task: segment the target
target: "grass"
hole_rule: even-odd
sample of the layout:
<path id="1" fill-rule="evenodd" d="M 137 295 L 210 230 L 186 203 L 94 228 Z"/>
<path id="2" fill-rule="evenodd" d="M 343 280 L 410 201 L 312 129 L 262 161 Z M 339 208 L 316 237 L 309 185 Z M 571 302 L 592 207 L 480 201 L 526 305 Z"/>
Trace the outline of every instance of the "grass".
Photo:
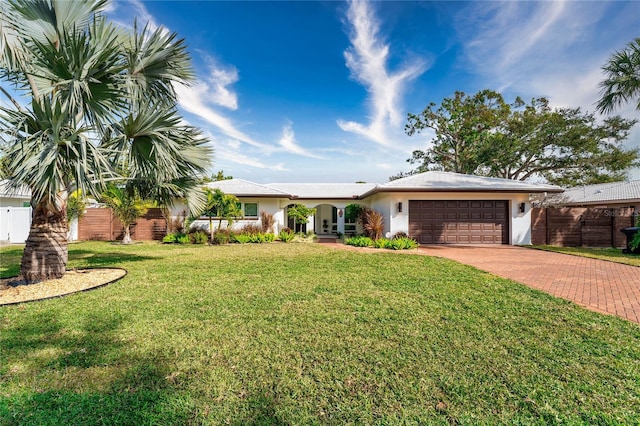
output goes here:
<path id="1" fill-rule="evenodd" d="M 285 244 L 214 246 L 182 246 L 151 244 L 116 246 L 96 241 L 70 245 L 70 267 L 115 265 L 130 271 L 124 279 L 103 288 L 59 299 L 0 308 L 0 424 L 54 425 L 59 424 L 452 424 L 638 424 L 640 420 L 640 326 L 612 316 L 601 315 L 514 283 L 447 260 L 423 256 L 340 251 L 313 244 Z M 15 274 L 21 249 L 1 248 L 1 275 Z"/>
<path id="2" fill-rule="evenodd" d="M 612 248 L 597 248 L 575 247 L 561 247 L 553 246 L 539 245 L 537 246 L 530 246 L 530 247 L 543 250 L 556 252 L 592 258 L 604 260 L 631 265 L 636 266 L 640 266 L 640 255 L 630 254 L 623 254 L 622 249 Z"/>

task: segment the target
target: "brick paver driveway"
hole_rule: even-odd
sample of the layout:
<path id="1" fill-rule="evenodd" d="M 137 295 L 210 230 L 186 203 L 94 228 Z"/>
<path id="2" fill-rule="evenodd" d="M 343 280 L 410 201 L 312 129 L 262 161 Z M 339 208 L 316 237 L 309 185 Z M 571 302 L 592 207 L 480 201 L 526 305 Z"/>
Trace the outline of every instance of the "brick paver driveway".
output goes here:
<path id="1" fill-rule="evenodd" d="M 616 315 L 640 324 L 640 267 L 621 264 L 595 259 L 512 246 L 459 246 L 439 245 L 422 247 L 418 250 L 425 254 L 451 259 L 546 292 L 555 296 L 564 298 L 595 311 Z"/>

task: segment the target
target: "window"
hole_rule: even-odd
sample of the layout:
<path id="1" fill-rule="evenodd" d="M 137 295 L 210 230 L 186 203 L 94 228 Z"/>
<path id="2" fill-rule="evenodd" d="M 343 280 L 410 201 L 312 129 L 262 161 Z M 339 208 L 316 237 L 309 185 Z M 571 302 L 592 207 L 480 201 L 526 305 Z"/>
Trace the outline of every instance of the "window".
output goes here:
<path id="1" fill-rule="evenodd" d="M 256 203 L 244 203 L 244 213 L 245 217 L 257 217 L 258 215 L 258 204 Z"/>

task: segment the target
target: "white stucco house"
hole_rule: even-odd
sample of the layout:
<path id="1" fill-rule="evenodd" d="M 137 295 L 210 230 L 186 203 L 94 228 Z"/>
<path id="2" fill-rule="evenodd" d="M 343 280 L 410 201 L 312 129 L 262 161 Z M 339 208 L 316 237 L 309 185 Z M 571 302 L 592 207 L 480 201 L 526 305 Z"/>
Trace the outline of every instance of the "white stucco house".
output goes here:
<path id="1" fill-rule="evenodd" d="M 411 176 L 382 184 L 358 183 L 284 183 L 260 184 L 240 179 L 235 179 L 212 182 L 208 186 L 239 197 L 245 217 L 233 223 L 236 229 L 248 223 L 259 223 L 261 210 L 273 214 L 275 221 L 275 233 L 285 227 L 293 227 L 287 215 L 288 207 L 298 203 L 318 209 L 316 215 L 309 218 L 307 229 L 320 235 L 345 234 L 360 232 L 355 223 L 345 220 L 345 209 L 348 204 L 356 203 L 369 207 L 383 214 L 386 234 L 393 235 L 402 231 L 422 244 L 531 244 L 530 195 L 535 194 L 563 192 L 561 188 L 553 185 L 539 184 L 503 179 L 432 171 Z M 201 217 L 194 225 L 206 226 L 209 221 Z M 185 207 L 178 207 L 173 213 L 177 214 Z"/>

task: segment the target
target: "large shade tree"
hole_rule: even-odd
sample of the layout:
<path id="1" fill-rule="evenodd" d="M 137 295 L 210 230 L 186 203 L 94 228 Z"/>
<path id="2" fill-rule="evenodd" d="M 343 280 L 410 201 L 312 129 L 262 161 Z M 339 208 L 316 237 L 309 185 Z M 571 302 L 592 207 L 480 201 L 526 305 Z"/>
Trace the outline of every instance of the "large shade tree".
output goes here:
<path id="1" fill-rule="evenodd" d="M 165 31 L 134 28 L 129 32 L 108 21 L 102 12 L 106 4 L 104 0 L 77 1 L 51 0 L 4 0 L 0 9 L 0 78 L 21 92 L 29 102 L 24 106 L 3 87 L 1 91 L 12 99 L 13 107 L 0 107 L 0 121 L 9 178 L 15 185 L 26 184 L 32 191 L 33 220 L 22 259 L 21 274 L 28 281 L 62 277 L 67 261 L 67 240 L 66 213 L 68 194 L 75 188 L 98 199 L 107 181 L 125 180 L 168 200 L 177 195 L 187 195 L 191 187 L 184 182 L 196 182 L 209 166 L 211 153 L 207 141 L 196 128 L 184 125 L 177 112 L 174 84 L 188 84 L 194 75 L 184 41 Z"/>
<path id="2" fill-rule="evenodd" d="M 508 104 L 498 92 L 485 90 L 471 96 L 458 91 L 453 98 L 445 98 L 439 107 L 432 103 L 421 114 L 409 114 L 405 130 L 409 136 L 430 130 L 434 136 L 427 149 L 414 151 L 408 162 L 417 166 L 410 174 L 431 170 L 439 170 L 499 177 L 517 180 L 526 180 L 533 177 L 546 179 L 550 183 L 569 186 L 598 183 L 623 179 L 629 169 L 638 163 L 638 149 L 626 149 L 623 144 L 636 121 L 615 116 L 602 121 L 597 120 L 593 114 L 582 112 L 580 108 L 551 108 L 546 98 L 534 98 L 528 105 L 519 98 Z M 406 175 L 401 174 L 391 178 L 397 178 Z"/>
<path id="3" fill-rule="evenodd" d="M 634 102 L 636 110 L 640 111 L 640 36 L 629 43 L 624 50 L 616 52 L 610 57 L 607 63 L 602 67 L 606 78 L 600 83 L 601 91 L 601 97 L 597 104 L 597 108 L 602 112 L 611 112 L 620 106 L 629 102 Z"/>

